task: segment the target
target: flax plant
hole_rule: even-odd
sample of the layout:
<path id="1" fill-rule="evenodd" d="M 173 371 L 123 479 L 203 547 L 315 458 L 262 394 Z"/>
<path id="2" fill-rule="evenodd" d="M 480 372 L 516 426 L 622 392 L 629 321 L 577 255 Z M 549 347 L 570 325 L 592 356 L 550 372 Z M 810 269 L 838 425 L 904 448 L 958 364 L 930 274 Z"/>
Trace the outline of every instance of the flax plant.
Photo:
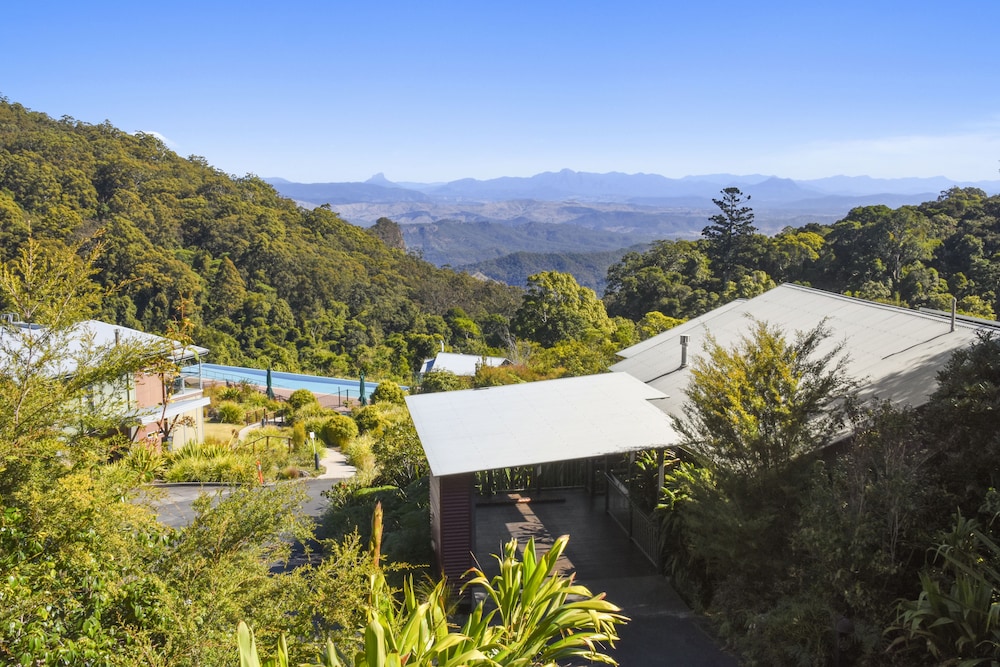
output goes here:
<path id="1" fill-rule="evenodd" d="M 467 594 L 477 589 L 485 594 L 459 629 L 448 621 L 448 583 L 440 580 L 430 591 L 419 598 L 410 579 L 405 582 L 401 600 L 396 600 L 380 569 L 380 511 L 376 509 L 371 554 L 377 570 L 370 576 L 370 596 L 367 625 L 359 631 L 364 643 L 352 656 L 345 656 L 330 641 L 317 667 L 554 667 L 558 661 L 576 659 L 614 665 L 618 663 L 603 651 L 618 639 L 616 626 L 627 621 L 619 608 L 558 572 L 555 565 L 567 546 L 568 536 L 558 538 L 547 553 L 538 555 L 533 539 L 527 543 L 519 560 L 517 540 L 508 541 L 498 558 L 500 573 L 490 579 L 480 568 L 471 568 L 462 591 Z M 242 667 L 262 667 L 287 665 L 287 646 L 280 642 L 275 659 L 259 660 L 251 630 L 242 622 L 237 630 Z"/>

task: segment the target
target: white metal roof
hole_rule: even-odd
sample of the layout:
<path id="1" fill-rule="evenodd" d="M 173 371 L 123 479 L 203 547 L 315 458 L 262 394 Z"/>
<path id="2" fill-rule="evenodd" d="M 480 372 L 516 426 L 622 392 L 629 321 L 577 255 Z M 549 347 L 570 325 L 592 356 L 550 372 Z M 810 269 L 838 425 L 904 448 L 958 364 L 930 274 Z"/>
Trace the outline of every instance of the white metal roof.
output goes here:
<path id="1" fill-rule="evenodd" d="M 669 417 L 652 404 L 663 395 L 626 373 L 605 374 L 478 389 L 406 396 L 406 401 L 433 473 L 439 476 L 506 467 L 585 458 L 607 454 L 647 449 L 668 445 L 677 439 Z"/>
<path id="2" fill-rule="evenodd" d="M 141 424 L 147 425 L 165 418 L 171 418 L 209 405 L 211 400 L 209 397 L 199 397 L 195 398 L 169 403 L 164 411 L 162 404 L 144 409 L 138 416 Z"/>
<path id="3" fill-rule="evenodd" d="M 147 349 L 152 353 L 168 355 L 175 361 L 200 358 L 208 353 L 208 349 L 192 345 L 185 346 L 173 340 L 127 327 L 110 324 L 96 320 L 86 320 L 75 324 L 66 334 L 60 334 L 58 343 L 63 346 L 63 355 L 47 370 L 54 375 L 70 374 L 76 371 L 79 358 L 100 354 L 118 344 L 129 345 Z M 0 328 L 0 336 L 7 336 L 0 345 L 0 362 L 5 355 L 15 357 L 21 354 L 28 340 L 38 340 L 48 333 L 43 326 L 14 322 Z"/>
<path id="4" fill-rule="evenodd" d="M 497 357 L 455 353 L 440 352 L 433 358 L 425 360 L 420 373 L 432 371 L 447 371 L 459 376 L 474 376 L 479 366 L 497 367 L 510 362 L 505 357 Z"/>
<path id="5" fill-rule="evenodd" d="M 80 333 L 80 339 L 92 337 L 91 345 L 100 348 L 110 347 L 116 343 L 116 334 L 120 342 L 147 346 L 164 345 L 170 345 L 173 350 L 172 355 L 175 360 L 181 360 L 205 355 L 210 351 L 206 348 L 192 345 L 184 346 L 182 344 L 164 337 L 123 326 L 111 324 L 96 320 L 86 320 L 77 325 L 77 329 Z"/>
<path id="6" fill-rule="evenodd" d="M 832 334 L 817 352 L 824 353 L 843 341 L 848 358 L 847 372 L 862 383 L 862 398 L 876 397 L 914 406 L 922 404 L 937 386 L 936 375 L 954 351 L 975 341 L 978 330 L 988 328 L 988 324 L 956 321 L 954 332 L 947 317 L 862 300 L 795 285 L 784 284 L 752 299 L 730 303 L 620 352 L 625 359 L 612 366 L 612 371 L 628 373 L 668 395 L 668 399 L 656 402 L 659 408 L 670 414 L 680 416 L 690 375 L 690 363 L 703 354 L 706 337 L 711 333 L 723 347 L 730 347 L 749 331 L 753 318 L 779 328 L 789 337 L 812 329 L 825 319 Z M 688 367 L 682 369 L 680 335 L 689 335 Z"/>

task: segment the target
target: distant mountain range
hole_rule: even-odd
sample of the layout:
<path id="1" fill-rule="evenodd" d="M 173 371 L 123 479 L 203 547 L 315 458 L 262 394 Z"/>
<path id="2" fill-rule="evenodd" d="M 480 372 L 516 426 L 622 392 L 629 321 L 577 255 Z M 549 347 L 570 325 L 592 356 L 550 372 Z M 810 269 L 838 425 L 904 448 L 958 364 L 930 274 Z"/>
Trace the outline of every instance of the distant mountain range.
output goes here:
<path id="1" fill-rule="evenodd" d="M 752 195 L 758 202 L 771 206 L 799 208 L 829 207 L 837 204 L 837 199 L 850 200 L 875 196 L 917 198 L 912 201 L 925 201 L 952 187 L 978 187 L 991 193 L 1000 190 L 1000 181 L 958 182 L 943 177 L 880 179 L 863 176 L 853 177 L 841 176 L 799 181 L 771 176 L 719 174 L 692 176 L 674 179 L 654 174 L 592 173 L 564 169 L 558 172 L 545 172 L 529 177 L 503 177 L 489 180 L 463 179 L 445 183 L 393 183 L 379 173 L 365 182 L 339 183 L 294 183 L 278 178 L 265 179 L 285 196 L 314 204 L 394 204 L 404 202 L 496 202 L 510 200 L 567 201 L 617 203 L 663 206 L 711 205 L 711 200 L 725 187 L 735 186 Z"/>
<path id="2" fill-rule="evenodd" d="M 476 271 L 496 265 L 496 260 L 514 253 L 602 253 L 664 238 L 695 238 L 718 208 L 712 202 L 723 188 L 734 186 L 749 196 L 759 230 L 771 235 L 786 226 L 800 226 L 810 222 L 831 223 L 844 217 L 853 207 L 880 204 L 895 208 L 936 199 L 940 193 L 953 187 L 977 187 L 991 194 L 1000 192 L 1000 181 L 958 182 L 942 177 L 885 179 L 839 176 L 801 181 L 762 175 L 711 174 L 673 179 L 654 174 L 590 173 L 566 169 L 527 177 L 505 177 L 487 180 L 463 179 L 445 183 L 393 183 L 379 173 L 363 183 L 296 183 L 278 178 L 265 179 L 281 193 L 307 207 L 329 204 L 341 217 L 359 226 L 369 226 L 383 216 L 400 224 L 408 249 L 421 252 L 430 262 Z M 536 264 L 520 256 L 517 265 Z M 511 275 L 490 276 L 511 281 Z"/>

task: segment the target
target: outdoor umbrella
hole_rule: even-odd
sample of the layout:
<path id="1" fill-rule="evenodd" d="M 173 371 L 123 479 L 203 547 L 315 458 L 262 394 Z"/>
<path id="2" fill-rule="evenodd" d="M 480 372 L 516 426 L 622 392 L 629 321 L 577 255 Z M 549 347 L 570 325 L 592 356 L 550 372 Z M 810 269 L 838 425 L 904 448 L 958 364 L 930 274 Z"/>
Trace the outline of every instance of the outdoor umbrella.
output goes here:
<path id="1" fill-rule="evenodd" d="M 367 405 L 367 401 L 365 393 L 365 375 L 363 371 L 360 374 L 359 390 L 360 398 L 360 404 L 363 406 Z"/>
<path id="2" fill-rule="evenodd" d="M 268 398 L 273 400 L 275 397 L 275 395 L 272 384 L 272 369 L 269 367 L 266 374 L 266 394 Z"/>

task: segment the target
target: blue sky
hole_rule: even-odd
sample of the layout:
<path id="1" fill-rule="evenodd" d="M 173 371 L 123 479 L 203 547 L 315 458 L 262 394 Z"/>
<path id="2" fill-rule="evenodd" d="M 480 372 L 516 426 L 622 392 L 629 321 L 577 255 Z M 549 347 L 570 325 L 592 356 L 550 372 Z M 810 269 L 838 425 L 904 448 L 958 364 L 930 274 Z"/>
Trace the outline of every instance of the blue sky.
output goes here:
<path id="1" fill-rule="evenodd" d="M 997 180 L 1000 160 L 1000 56 L 995 45 L 1000 3 L 956 1 L 735 2 L 731 1 L 505 2 L 222 2 L 181 0 L 168 3 L 37 0 L 4 7 L 0 94 L 33 110 L 94 123 L 108 121 L 126 131 L 156 132 L 180 155 L 201 155 L 221 171 L 309 182 L 364 180 L 381 171 L 392 181 L 433 181 L 527 175 L 566 168 L 594 172 L 656 173 L 671 177 L 712 173 L 765 174 L 804 179 L 844 174 L 880 177 L 943 176 L 958 180 Z"/>

